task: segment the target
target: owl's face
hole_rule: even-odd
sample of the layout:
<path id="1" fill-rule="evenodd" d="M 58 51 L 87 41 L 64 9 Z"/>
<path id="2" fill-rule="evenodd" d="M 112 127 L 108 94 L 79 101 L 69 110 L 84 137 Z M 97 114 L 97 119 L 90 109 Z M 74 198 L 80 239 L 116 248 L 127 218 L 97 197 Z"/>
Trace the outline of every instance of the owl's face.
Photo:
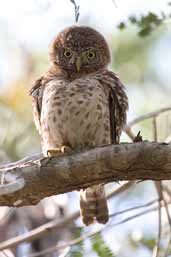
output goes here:
<path id="1" fill-rule="evenodd" d="M 78 73 L 82 74 L 82 73 L 86 74 L 103 69 L 107 66 L 110 61 L 110 54 L 108 46 L 104 38 L 100 33 L 89 27 L 79 26 L 74 26 L 66 29 L 59 33 L 53 42 L 50 51 L 49 56 L 50 54 L 50 59 L 53 63 L 62 69 L 70 73 Z"/>

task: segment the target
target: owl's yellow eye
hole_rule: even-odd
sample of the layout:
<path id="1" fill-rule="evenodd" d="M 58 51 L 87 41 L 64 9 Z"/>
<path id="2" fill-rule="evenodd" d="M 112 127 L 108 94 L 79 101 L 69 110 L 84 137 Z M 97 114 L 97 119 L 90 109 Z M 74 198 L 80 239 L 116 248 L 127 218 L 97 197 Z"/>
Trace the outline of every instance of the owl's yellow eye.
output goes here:
<path id="1" fill-rule="evenodd" d="M 68 58 L 71 57 L 72 53 L 70 50 L 65 50 L 64 55 L 64 56 Z"/>
<path id="2" fill-rule="evenodd" d="M 95 52 L 93 51 L 89 51 L 87 54 L 88 59 L 94 59 L 95 57 Z"/>

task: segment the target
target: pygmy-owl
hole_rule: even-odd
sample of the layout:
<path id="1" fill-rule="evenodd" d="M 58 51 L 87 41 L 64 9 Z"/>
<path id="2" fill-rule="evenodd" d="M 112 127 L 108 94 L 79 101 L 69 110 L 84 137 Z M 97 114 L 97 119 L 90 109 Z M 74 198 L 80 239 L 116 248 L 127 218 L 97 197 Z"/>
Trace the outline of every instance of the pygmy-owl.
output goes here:
<path id="1" fill-rule="evenodd" d="M 126 111 L 128 107 L 128 101 L 122 84 L 117 76 L 106 68 L 110 62 L 110 52 L 106 41 L 100 33 L 90 27 L 78 26 L 73 26 L 65 29 L 56 36 L 51 45 L 49 54 L 51 65 L 49 69 L 42 77 L 35 81 L 34 85 L 30 91 L 33 99 L 34 117 L 34 121 L 41 137 L 42 149 L 45 156 L 57 154 L 60 152 L 64 152 L 69 149 L 75 150 L 80 149 L 108 144 L 117 144 L 123 127 L 126 122 Z M 100 223 L 106 223 L 109 217 L 107 203 L 105 196 L 104 187 L 101 185 L 96 185 L 80 191 L 80 208 L 82 219 L 85 225 L 91 224 L 95 220 Z"/>

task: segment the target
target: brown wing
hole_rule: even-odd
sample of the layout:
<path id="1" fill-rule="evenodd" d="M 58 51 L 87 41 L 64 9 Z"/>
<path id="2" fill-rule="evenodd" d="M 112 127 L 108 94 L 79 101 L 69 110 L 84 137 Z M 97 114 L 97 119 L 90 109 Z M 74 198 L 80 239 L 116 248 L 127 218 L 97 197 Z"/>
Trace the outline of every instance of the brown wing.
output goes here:
<path id="1" fill-rule="evenodd" d="M 31 88 L 30 92 L 29 92 L 32 97 L 33 113 L 33 119 L 36 127 L 40 134 L 41 132 L 41 126 L 40 121 L 42 105 L 42 100 L 44 88 L 44 86 L 42 82 L 43 81 L 43 77 L 42 77 L 38 79 L 34 82 L 34 84 L 32 88 Z"/>
<path id="2" fill-rule="evenodd" d="M 128 99 L 126 94 L 124 90 L 124 87 L 119 79 L 114 73 L 109 71 L 106 71 L 101 74 L 100 79 L 103 84 L 103 85 L 107 86 L 107 87 L 109 91 L 109 103 L 110 117 L 111 137 L 111 143 L 119 143 L 120 134 L 121 134 L 123 128 L 126 123 L 126 112 L 128 108 Z"/>

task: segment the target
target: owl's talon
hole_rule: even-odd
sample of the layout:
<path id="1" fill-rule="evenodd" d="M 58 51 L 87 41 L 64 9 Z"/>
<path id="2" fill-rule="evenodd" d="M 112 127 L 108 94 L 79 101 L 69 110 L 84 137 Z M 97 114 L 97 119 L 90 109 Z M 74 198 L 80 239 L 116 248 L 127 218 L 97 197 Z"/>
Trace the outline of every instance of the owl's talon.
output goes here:
<path id="1" fill-rule="evenodd" d="M 51 149 L 47 150 L 47 156 L 50 157 L 55 156 L 61 154 L 62 154 L 61 149 L 62 148 L 53 148 L 55 149 Z"/>
<path id="2" fill-rule="evenodd" d="M 72 150 L 72 148 L 68 146 L 63 146 L 61 147 L 61 151 L 64 155 L 64 153 L 70 153 Z"/>
<path id="3" fill-rule="evenodd" d="M 63 146 L 60 148 L 55 148 L 47 150 L 47 156 L 50 157 L 63 154 L 68 153 L 70 153 L 72 151 L 71 147 L 67 146 Z"/>

